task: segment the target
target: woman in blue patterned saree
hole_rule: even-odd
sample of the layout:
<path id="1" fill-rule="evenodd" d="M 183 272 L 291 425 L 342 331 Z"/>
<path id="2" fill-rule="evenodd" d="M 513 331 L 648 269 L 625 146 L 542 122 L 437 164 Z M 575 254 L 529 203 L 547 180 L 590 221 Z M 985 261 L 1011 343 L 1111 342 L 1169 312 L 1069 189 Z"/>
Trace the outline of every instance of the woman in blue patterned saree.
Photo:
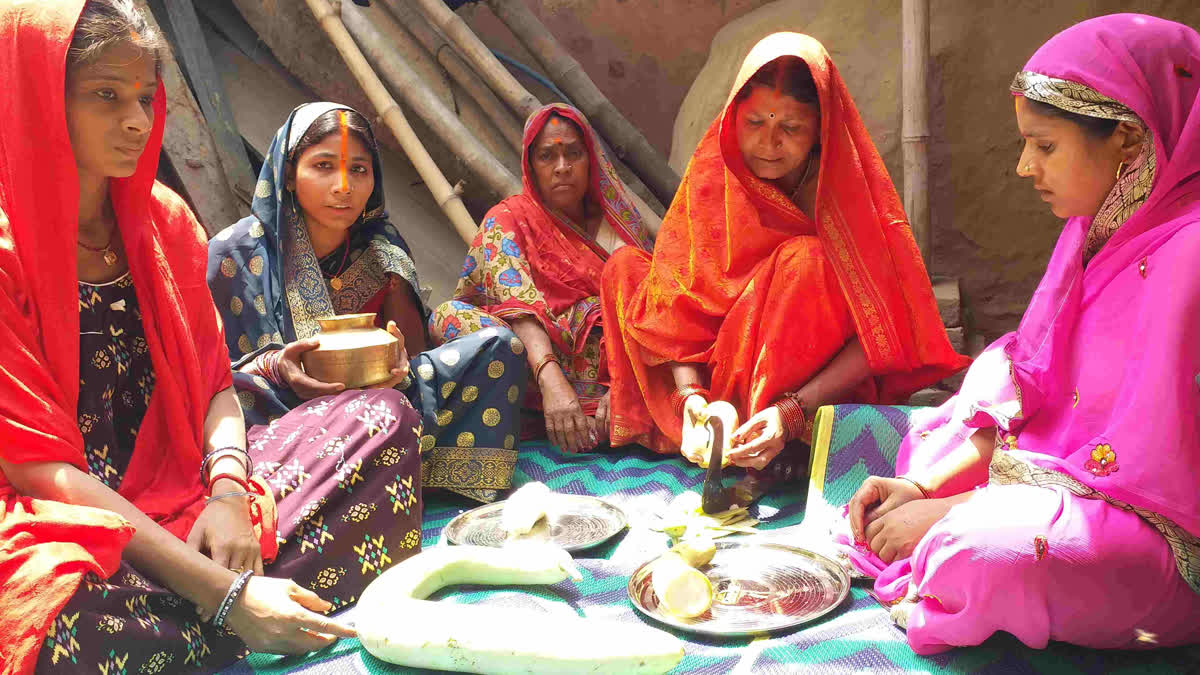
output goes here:
<path id="1" fill-rule="evenodd" d="M 261 171 L 250 216 L 219 233 L 209 244 L 208 283 L 224 321 L 237 390 L 248 425 L 268 424 L 307 400 L 329 396 L 331 409 L 349 402 L 342 384 L 321 382 L 304 374 L 299 355 L 317 346 L 318 319 L 338 314 L 372 312 L 399 337 L 410 356 L 411 373 L 393 382 L 422 414 L 421 444 L 423 487 L 445 488 L 480 501 L 492 501 L 509 486 L 516 459 L 515 445 L 526 373 L 523 344 L 503 325 L 459 338 L 427 352 L 425 324 L 428 315 L 409 248 L 385 214 L 381 168 L 375 138 L 366 119 L 349 107 L 332 103 L 312 103 L 297 107 L 275 137 Z"/>

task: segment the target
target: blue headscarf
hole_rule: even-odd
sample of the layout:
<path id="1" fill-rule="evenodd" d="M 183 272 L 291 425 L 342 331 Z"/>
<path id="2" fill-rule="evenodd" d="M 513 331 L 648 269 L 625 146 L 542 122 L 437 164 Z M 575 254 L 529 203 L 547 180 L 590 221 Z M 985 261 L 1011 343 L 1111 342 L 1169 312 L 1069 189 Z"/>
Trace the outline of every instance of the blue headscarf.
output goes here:
<path id="1" fill-rule="evenodd" d="M 250 215 L 217 234 L 210 243 L 207 276 L 214 301 L 222 316 L 231 357 L 235 368 L 265 350 L 282 348 L 286 343 L 317 334 L 317 318 L 356 312 L 388 283 L 387 274 L 395 274 L 409 284 L 419 299 L 421 289 L 408 246 L 385 213 L 380 157 L 374 136 L 367 130 L 376 183 L 358 223 L 353 226 L 347 241 L 325 259 L 345 260 L 348 266 L 338 275 L 343 287 L 331 295 L 293 192 L 286 188 L 286 170 L 298 142 L 317 119 L 331 111 L 353 109 L 340 104 L 321 102 L 298 106 L 275 135 L 259 175 Z"/>

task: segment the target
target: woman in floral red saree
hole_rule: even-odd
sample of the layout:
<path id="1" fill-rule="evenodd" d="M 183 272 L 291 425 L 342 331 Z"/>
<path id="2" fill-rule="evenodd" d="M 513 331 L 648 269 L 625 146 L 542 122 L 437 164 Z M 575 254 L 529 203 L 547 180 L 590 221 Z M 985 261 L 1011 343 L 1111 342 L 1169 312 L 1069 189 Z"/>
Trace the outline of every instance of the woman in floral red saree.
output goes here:
<path id="1" fill-rule="evenodd" d="M 550 104 L 533 113 L 526 125 L 523 141 L 523 193 L 507 198 L 488 212 L 468 254 L 454 299 L 438 308 L 433 319 L 435 338 L 447 339 L 506 322 L 524 342 L 532 372 L 524 407 L 544 413 L 546 431 L 551 441 L 570 452 L 591 448 L 608 437 L 608 375 L 604 360 L 600 297 L 601 272 L 611 253 L 621 247 L 645 251 L 653 245 L 641 217 L 605 155 L 596 134 L 579 111 L 564 104 Z"/>

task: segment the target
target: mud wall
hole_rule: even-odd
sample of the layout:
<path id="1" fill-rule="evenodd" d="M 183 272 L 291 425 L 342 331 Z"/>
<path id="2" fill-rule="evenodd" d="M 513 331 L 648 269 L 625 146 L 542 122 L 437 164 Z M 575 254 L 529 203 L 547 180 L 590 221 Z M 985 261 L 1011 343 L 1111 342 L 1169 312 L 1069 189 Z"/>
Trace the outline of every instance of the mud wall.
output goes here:
<path id="1" fill-rule="evenodd" d="M 932 273 L 960 278 L 973 327 L 990 339 L 1014 328 L 1044 268 L 1061 226 L 1028 185 L 1014 174 L 1020 146 L 1007 87 L 1012 77 L 1041 43 L 1063 28 L 1086 18 L 1120 11 L 1150 13 L 1200 28 L 1200 4 L 1192 0 L 1079 0 L 1050 3 L 1043 0 L 931 0 L 931 207 L 935 246 Z M 679 171 L 723 101 L 744 53 L 762 36 L 782 29 L 811 33 L 825 44 L 843 75 L 899 189 L 902 185 L 900 146 L 901 67 L 900 0 L 826 2 L 818 0 L 526 0 L 553 33 L 573 53 L 600 87 L 661 151 L 671 150 L 672 163 Z M 490 45 L 530 64 L 535 63 L 484 5 L 468 5 L 459 10 Z"/>

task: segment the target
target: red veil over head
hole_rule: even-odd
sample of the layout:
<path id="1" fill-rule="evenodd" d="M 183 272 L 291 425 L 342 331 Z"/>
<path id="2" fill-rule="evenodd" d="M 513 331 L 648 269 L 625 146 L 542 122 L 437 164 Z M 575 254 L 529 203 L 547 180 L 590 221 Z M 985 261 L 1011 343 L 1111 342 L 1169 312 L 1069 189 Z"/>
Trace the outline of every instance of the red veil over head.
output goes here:
<path id="1" fill-rule="evenodd" d="M 761 40 L 748 55 L 734 83 L 724 113 L 715 120 L 695 151 L 659 234 L 652 260 L 638 264 L 635 254 L 618 252 L 605 272 L 604 322 L 610 328 L 620 325 L 623 343 L 608 342 L 609 367 L 613 375 L 614 442 L 648 442 L 647 407 L 662 430 L 673 436 L 680 432 L 665 400 L 673 385 L 661 362 L 707 363 L 714 397 L 732 402 L 747 417 L 770 404 L 785 391 L 798 388 L 838 350 L 843 329 L 859 337 L 875 377 L 865 402 L 895 402 L 967 365 L 967 358 L 954 354 L 939 316 L 929 280 L 901 204 L 882 161 L 830 56 L 817 40 L 798 33 L 778 33 Z M 737 143 L 735 126 L 736 96 L 749 79 L 766 64 L 789 55 L 803 60 L 811 71 L 819 96 L 821 116 L 819 177 L 813 219 L 771 184 L 757 177 L 746 167 Z M 824 342 L 809 344 L 804 336 L 815 336 Z"/>
<path id="2" fill-rule="evenodd" d="M 60 462 L 88 471 L 75 412 L 79 393 L 79 332 L 76 254 L 79 182 L 65 117 L 66 52 L 85 0 L 0 0 L 0 91 L 0 217 L 0 341 L 0 454 L 7 463 Z M 204 491 L 199 474 L 204 419 L 213 394 L 231 385 L 231 374 L 220 323 L 205 282 L 206 238 L 183 200 L 155 181 L 165 120 L 165 98 L 161 85 L 155 97 L 153 131 L 133 176 L 110 181 L 110 193 L 137 294 L 156 377 L 153 394 L 119 493 L 178 537 L 184 538 L 202 507 Z M 105 511 L 23 497 L 0 475 L 0 631 L 10 636 L 0 648 L 5 672 L 31 670 L 47 628 L 88 570 L 106 577 L 115 570 L 133 529 L 124 519 Z"/>

